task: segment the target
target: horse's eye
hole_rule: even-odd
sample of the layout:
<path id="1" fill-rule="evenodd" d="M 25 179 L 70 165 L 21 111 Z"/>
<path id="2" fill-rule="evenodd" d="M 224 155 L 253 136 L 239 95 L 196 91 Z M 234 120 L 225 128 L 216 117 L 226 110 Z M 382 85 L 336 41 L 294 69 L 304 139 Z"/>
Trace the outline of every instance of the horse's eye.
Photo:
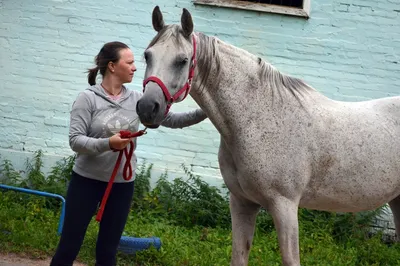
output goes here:
<path id="1" fill-rule="evenodd" d="M 174 63 L 176 67 L 184 67 L 187 63 L 189 61 L 188 57 L 185 56 L 187 55 L 181 54 L 179 55 L 175 58 L 175 62 Z"/>

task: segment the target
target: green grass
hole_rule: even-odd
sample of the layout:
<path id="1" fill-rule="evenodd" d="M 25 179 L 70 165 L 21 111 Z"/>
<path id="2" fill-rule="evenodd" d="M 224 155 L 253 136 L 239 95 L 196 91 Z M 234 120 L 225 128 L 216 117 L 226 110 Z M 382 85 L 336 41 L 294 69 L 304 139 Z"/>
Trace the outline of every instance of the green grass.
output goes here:
<path id="1" fill-rule="evenodd" d="M 135 256 L 118 254 L 118 265 L 229 265 L 232 245 L 229 210 L 226 195 L 222 195 L 218 189 L 211 187 L 192 174 L 184 167 L 187 177 L 169 181 L 166 175 L 161 176 L 155 188 L 150 191 L 149 184 L 151 166 L 144 164 L 137 170 L 136 192 L 131 212 L 123 235 L 138 237 L 160 237 L 163 246 L 159 251 L 154 248 L 138 252 Z M 379 234 L 370 237 L 367 233 L 368 224 L 381 210 L 356 214 L 336 214 L 300 209 L 299 213 L 301 265 L 400 265 L 400 244 L 384 244 Z M 52 256 L 58 242 L 57 229 L 60 210 L 60 204 L 56 200 L 9 191 L 0 191 L 0 250 L 40 258 Z M 12 167 L 10 163 L 5 161 L 0 170 L 0 179 L 9 180 L 8 184 L 64 194 L 73 162 L 71 158 L 58 163 L 49 177 L 45 177 L 41 171 L 41 155 L 38 151 L 33 158 L 33 162 L 28 162 L 29 175 L 27 179 L 22 179 Z M 270 215 L 262 210 L 257 219 L 257 225 L 253 245 L 251 249 L 249 265 L 282 265 L 276 234 Z M 84 242 L 78 257 L 79 261 L 93 265 L 95 256 L 95 245 L 97 236 L 98 224 L 93 218 L 88 229 Z"/>
<path id="2" fill-rule="evenodd" d="M 158 219 L 150 214 L 142 213 L 138 214 L 133 211 L 126 226 L 124 234 L 137 237 L 160 237 L 163 247 L 159 250 L 152 249 L 138 252 L 135 256 L 119 254 L 119 265 L 229 265 L 231 250 L 231 230 L 219 228 L 208 228 L 200 226 L 186 227 L 175 225 L 165 218 Z M 302 265 L 400 265 L 400 245 L 388 246 L 382 243 L 378 235 L 368 239 L 352 238 L 338 243 L 332 236 L 330 231 L 323 228 L 313 228 L 311 223 L 305 222 L 300 229 L 300 243 L 302 259 Z M 14 192 L 2 193 L 0 208 L 0 230 L 12 232 L 8 234 L 0 233 L 0 250 L 7 252 L 22 253 L 38 258 L 52 255 L 56 246 L 58 238 L 56 234 L 58 217 L 58 213 L 39 208 L 34 199 L 31 199 L 34 203 L 28 207 L 7 201 L 7 195 Z M 281 265 L 277 240 L 275 230 L 267 233 L 257 228 L 250 255 L 249 265 Z M 90 225 L 79 256 L 80 261 L 93 265 L 95 253 L 95 244 L 97 232 L 97 223 L 93 220 Z"/>

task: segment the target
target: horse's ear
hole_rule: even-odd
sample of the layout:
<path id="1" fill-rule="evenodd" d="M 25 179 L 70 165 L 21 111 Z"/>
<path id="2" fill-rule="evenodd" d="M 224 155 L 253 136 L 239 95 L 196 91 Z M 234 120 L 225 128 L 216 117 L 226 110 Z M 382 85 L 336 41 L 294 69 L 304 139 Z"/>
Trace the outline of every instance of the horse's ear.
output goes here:
<path id="1" fill-rule="evenodd" d="M 158 32 L 165 26 L 162 14 L 160 10 L 159 6 L 157 6 L 153 9 L 152 16 L 152 20 L 153 28 Z"/>
<path id="2" fill-rule="evenodd" d="M 181 26 L 183 30 L 183 32 L 186 37 L 190 36 L 190 35 L 193 31 L 194 26 L 193 23 L 192 17 L 189 11 L 185 8 L 183 8 L 183 12 L 181 18 Z"/>

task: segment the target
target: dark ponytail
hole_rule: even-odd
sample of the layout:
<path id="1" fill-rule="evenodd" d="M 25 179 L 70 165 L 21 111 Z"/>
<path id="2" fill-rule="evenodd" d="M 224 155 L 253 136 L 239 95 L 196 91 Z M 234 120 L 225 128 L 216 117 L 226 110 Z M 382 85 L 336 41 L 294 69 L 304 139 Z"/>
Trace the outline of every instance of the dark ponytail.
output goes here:
<path id="1" fill-rule="evenodd" d="M 88 70 L 88 83 L 93 86 L 94 85 L 96 84 L 96 79 L 99 69 L 97 66 Z"/>
<path id="2" fill-rule="evenodd" d="M 96 78 L 99 71 L 100 71 L 100 74 L 104 77 L 108 68 L 108 63 L 110 62 L 117 63 L 120 58 L 120 56 L 119 51 L 123 49 L 129 49 L 129 47 L 125 44 L 121 42 L 111 42 L 104 44 L 99 53 L 95 58 L 95 61 L 96 67 L 89 69 L 88 70 L 88 83 L 92 86 L 96 84 Z"/>

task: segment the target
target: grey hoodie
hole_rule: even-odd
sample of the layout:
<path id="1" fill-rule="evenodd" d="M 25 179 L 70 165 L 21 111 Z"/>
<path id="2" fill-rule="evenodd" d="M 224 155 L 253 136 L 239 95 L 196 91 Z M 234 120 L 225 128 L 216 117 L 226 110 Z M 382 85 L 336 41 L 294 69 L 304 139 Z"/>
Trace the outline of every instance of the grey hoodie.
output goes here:
<path id="1" fill-rule="evenodd" d="M 134 132 L 138 131 L 140 121 L 136 112 L 136 104 L 142 95 L 142 93 L 138 91 L 129 90 L 124 87 L 121 93 L 121 97 L 118 101 L 114 101 L 108 97 L 101 85 L 94 85 L 80 93 L 73 104 L 70 116 L 70 120 L 69 141 L 71 149 L 77 153 L 73 171 L 85 177 L 102 181 L 108 182 L 112 173 L 114 167 L 119 153 L 111 151 L 108 138 L 122 130 L 128 130 Z M 170 111 L 168 115 L 162 124 L 163 126 L 173 128 L 180 128 L 190 126 L 202 121 L 207 117 L 201 109 L 197 109 L 192 111 L 184 113 L 174 113 Z M 123 156 L 115 182 L 129 182 L 135 180 L 135 172 L 137 161 L 136 156 L 134 152 L 131 163 L 133 171 L 133 176 L 131 180 L 125 181 L 122 176 L 123 166 L 125 163 L 125 156 Z M 136 139 L 133 140 L 136 148 Z"/>

